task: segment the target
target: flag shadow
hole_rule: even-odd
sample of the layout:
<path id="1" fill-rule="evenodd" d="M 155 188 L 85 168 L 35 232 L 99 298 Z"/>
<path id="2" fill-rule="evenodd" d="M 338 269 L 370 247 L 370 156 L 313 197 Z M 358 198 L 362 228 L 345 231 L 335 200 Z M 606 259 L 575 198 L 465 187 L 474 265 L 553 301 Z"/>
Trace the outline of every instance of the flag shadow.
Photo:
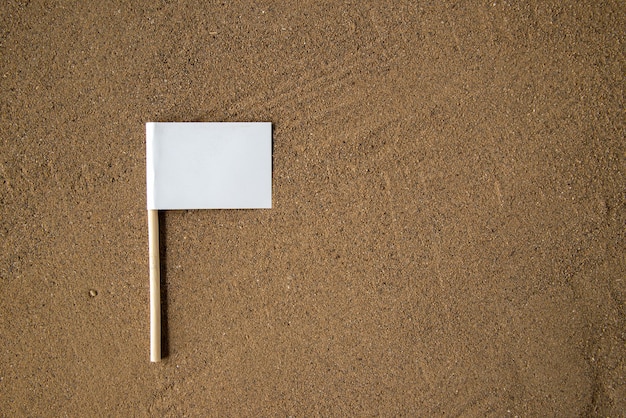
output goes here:
<path id="1" fill-rule="evenodd" d="M 165 211 L 158 211 L 159 225 L 159 247 L 160 269 L 160 286 L 161 308 L 161 357 L 165 358 L 169 357 L 169 337 L 168 316 L 167 267 L 167 253 L 166 249 L 167 226 L 165 214 Z"/>

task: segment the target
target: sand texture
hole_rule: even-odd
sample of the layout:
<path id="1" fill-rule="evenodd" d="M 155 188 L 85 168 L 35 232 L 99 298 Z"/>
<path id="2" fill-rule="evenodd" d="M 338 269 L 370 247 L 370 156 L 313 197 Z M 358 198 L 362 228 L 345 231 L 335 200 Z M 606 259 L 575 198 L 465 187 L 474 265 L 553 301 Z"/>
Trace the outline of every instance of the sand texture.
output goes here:
<path id="1" fill-rule="evenodd" d="M 626 409 L 626 151 L 625 82 L 626 4 L 622 1 L 461 1 L 457 2 L 359 1 L 8 1 L 0 7 L 0 416 L 172 416 L 498 416 L 620 416 Z M 148 270 L 144 127 L 146 121 L 269 121 L 273 123 L 273 210 L 168 211 L 160 214 L 166 357 L 161 364 L 149 363 Z"/>

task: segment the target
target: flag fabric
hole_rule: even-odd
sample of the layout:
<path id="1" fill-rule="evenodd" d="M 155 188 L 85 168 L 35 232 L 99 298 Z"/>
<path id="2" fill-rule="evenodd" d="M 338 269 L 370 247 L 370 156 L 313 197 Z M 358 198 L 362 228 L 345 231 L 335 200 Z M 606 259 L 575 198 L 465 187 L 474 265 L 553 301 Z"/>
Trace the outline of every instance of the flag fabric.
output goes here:
<path id="1" fill-rule="evenodd" d="M 237 209 L 272 208 L 272 127 L 270 122 L 148 122 L 146 126 L 147 207 L 151 210 L 188 209 Z"/>

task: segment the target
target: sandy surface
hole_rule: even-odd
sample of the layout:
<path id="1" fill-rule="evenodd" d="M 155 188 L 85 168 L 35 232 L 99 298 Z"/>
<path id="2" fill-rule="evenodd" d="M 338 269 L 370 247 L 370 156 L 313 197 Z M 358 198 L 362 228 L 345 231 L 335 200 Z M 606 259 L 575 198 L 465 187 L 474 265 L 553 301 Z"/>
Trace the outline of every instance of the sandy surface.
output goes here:
<path id="1" fill-rule="evenodd" d="M 626 158 L 624 96 L 626 8 L 623 2 L 502 2 L 290 2 L 60 2 L 35 0 L 3 2 L 0 8 L 0 138 L 0 416 L 423 416 L 446 415 L 479 416 L 619 416 L 626 408 Z M 274 125 L 273 210 L 167 212 L 161 215 L 168 358 L 156 365 L 148 362 L 148 286 L 144 130 L 145 121 L 271 121 Z"/>

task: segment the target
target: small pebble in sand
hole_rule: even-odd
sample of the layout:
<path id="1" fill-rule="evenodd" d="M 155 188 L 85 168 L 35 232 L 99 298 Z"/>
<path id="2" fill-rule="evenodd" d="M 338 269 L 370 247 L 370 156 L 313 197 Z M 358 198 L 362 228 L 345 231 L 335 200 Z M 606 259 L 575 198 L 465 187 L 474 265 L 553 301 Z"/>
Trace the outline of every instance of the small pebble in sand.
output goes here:
<path id="1" fill-rule="evenodd" d="M 92 297 L 92 298 L 97 296 L 98 294 L 97 290 L 93 289 L 90 289 L 89 292 L 89 296 Z"/>

